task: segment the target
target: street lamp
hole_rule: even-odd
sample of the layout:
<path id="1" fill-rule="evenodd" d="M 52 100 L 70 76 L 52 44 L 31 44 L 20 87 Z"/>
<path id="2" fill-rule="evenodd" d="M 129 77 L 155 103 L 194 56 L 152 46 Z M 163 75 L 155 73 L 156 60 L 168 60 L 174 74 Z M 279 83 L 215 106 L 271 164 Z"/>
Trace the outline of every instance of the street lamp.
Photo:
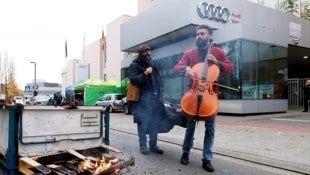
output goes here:
<path id="1" fill-rule="evenodd" d="M 37 95 L 36 88 L 37 90 L 36 79 L 36 62 L 31 61 L 30 63 L 34 64 L 34 87 L 33 85 L 34 92 L 33 93 L 35 97 Z"/>

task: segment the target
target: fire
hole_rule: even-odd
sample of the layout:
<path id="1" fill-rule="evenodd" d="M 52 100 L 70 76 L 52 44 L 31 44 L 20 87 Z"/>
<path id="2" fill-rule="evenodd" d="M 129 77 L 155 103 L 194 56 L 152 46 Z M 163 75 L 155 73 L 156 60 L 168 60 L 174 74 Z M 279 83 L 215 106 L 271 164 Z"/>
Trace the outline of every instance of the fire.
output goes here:
<path id="1" fill-rule="evenodd" d="M 91 170 L 95 169 L 97 165 L 94 163 L 90 161 L 92 160 L 89 159 L 87 159 L 83 161 L 78 164 L 78 168 L 81 170 Z"/>
<path id="2" fill-rule="evenodd" d="M 99 175 L 104 172 L 106 171 L 114 165 L 118 163 L 119 159 L 116 157 L 112 155 L 106 154 L 102 154 L 101 158 L 99 159 L 94 158 L 92 157 L 88 157 L 83 161 L 78 164 L 78 168 L 82 171 L 88 171 L 92 172 L 93 175 Z M 120 172 L 120 168 L 114 168 L 113 170 L 113 174 L 117 174 Z"/>

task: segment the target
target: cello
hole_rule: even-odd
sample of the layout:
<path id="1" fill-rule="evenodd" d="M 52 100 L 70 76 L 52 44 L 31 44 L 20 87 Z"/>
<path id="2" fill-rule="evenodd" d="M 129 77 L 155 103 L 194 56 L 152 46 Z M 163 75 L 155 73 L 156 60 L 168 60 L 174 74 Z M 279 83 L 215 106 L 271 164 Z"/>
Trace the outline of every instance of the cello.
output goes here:
<path id="1" fill-rule="evenodd" d="M 211 119 L 215 117 L 218 111 L 218 107 L 219 103 L 218 98 L 218 91 L 216 86 L 215 88 L 215 84 L 217 84 L 220 72 L 218 66 L 212 63 L 209 63 L 208 58 L 211 49 L 212 41 L 208 41 L 207 53 L 203 62 L 195 64 L 192 68 L 194 75 L 192 78 L 193 79 L 193 83 L 190 89 L 185 93 L 181 99 L 181 103 L 180 103 L 182 110 L 188 117 L 192 117 L 198 120 L 206 120 Z"/>

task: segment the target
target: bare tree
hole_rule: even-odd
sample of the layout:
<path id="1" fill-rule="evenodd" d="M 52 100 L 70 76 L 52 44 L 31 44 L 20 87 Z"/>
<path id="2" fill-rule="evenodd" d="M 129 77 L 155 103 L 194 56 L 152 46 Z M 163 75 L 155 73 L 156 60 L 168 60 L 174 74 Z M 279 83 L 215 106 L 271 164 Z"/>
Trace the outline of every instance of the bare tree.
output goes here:
<path id="1" fill-rule="evenodd" d="M 310 0 L 305 0 L 303 4 L 304 4 L 302 9 L 300 10 L 302 10 L 301 13 L 301 18 L 303 18 L 309 20 L 310 20 Z"/>
<path id="2" fill-rule="evenodd" d="M 10 93 L 17 91 L 15 89 L 16 85 L 15 74 L 15 67 L 14 60 L 8 56 L 7 52 L 4 52 L 4 54 L 0 54 L 0 76 L 1 92 L 3 92 L 7 95 L 6 96 L 14 95 Z M 8 87 L 14 87 L 14 89 L 8 89 Z M 11 86 L 8 86 L 9 85 Z"/>
<path id="3" fill-rule="evenodd" d="M 14 59 L 9 59 L 9 66 L 8 79 L 8 83 L 10 83 L 15 85 L 16 80 L 15 77 L 15 64 Z"/>
<path id="4" fill-rule="evenodd" d="M 0 93 L 1 93 L 5 92 L 4 85 L 4 81 L 3 80 L 4 76 L 2 75 L 4 75 L 2 65 L 2 52 L 0 52 Z"/>
<path id="5" fill-rule="evenodd" d="M 306 19 L 310 20 L 310 0 L 284 0 L 279 3 L 279 10 L 292 15 L 300 17 Z"/>

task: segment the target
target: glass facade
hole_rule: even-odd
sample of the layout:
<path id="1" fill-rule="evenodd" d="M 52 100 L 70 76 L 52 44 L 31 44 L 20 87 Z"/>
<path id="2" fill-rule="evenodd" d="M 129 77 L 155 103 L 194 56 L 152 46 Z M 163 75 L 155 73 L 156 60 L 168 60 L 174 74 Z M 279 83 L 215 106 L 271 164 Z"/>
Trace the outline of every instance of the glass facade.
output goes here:
<path id="1" fill-rule="evenodd" d="M 277 46 L 269 44 L 255 42 L 253 41 L 242 40 L 241 52 L 242 58 L 241 65 L 242 69 L 241 73 L 242 85 L 242 99 L 272 99 L 287 98 L 286 92 L 287 90 L 286 81 L 287 83 L 287 69 L 288 63 L 287 48 Z"/>
<path id="2" fill-rule="evenodd" d="M 288 58 L 287 53 L 287 48 L 276 46 L 275 45 L 240 39 L 217 45 L 224 50 L 227 56 L 234 66 L 234 73 L 230 74 L 220 73 L 219 83 L 230 88 L 220 87 L 219 99 L 231 100 L 232 99 L 251 99 L 255 100 L 260 99 L 274 99 L 287 98 L 286 90 Z M 170 101 L 179 101 L 187 89 L 188 79 L 181 75 L 173 74 L 173 66 L 178 62 L 182 55 L 181 53 L 175 55 L 155 60 L 155 63 L 158 68 L 162 78 L 162 88 L 166 99 Z M 126 68 L 122 70 L 123 78 L 126 78 Z"/>

